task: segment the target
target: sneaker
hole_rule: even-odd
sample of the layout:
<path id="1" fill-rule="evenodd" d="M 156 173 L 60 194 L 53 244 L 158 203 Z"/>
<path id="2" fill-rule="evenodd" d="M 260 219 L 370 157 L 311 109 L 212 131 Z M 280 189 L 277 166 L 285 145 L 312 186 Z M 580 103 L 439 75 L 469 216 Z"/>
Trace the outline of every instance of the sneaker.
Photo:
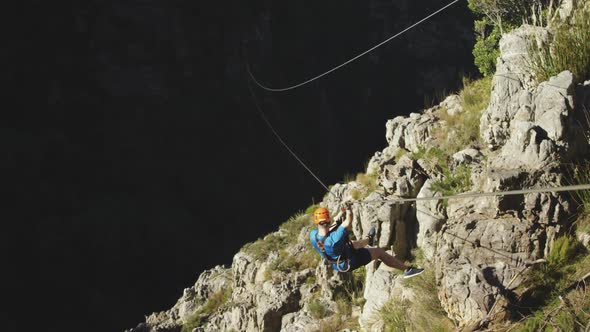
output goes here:
<path id="1" fill-rule="evenodd" d="M 375 237 L 376 233 L 375 227 L 373 226 L 371 226 L 371 227 L 368 234 L 368 242 L 369 246 L 373 246 L 374 244 Z"/>
<path id="2" fill-rule="evenodd" d="M 423 273 L 424 269 L 413 267 L 409 267 L 404 271 L 403 276 L 404 280 L 405 279 L 413 277 Z"/>

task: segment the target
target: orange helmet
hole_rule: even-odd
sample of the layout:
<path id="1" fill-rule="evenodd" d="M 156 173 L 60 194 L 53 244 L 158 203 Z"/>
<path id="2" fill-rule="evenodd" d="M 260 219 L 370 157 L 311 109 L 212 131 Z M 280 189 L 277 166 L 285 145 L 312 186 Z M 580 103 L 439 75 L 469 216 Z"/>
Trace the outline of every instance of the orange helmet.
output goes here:
<path id="1" fill-rule="evenodd" d="M 330 221 L 330 217 L 329 212 L 326 208 L 318 208 L 314 211 L 313 216 L 313 217 L 315 224 L 321 224 L 319 223 Z"/>

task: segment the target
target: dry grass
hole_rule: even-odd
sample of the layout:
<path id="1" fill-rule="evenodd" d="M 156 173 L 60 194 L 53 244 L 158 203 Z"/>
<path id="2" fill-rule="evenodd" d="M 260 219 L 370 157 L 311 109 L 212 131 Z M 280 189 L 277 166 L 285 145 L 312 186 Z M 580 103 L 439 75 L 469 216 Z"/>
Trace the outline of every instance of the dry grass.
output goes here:
<path id="1" fill-rule="evenodd" d="M 433 269 L 427 269 L 421 276 L 407 280 L 408 284 L 415 292 L 415 301 L 409 301 L 390 300 L 379 310 L 379 318 L 383 321 L 386 332 L 401 331 L 431 331 L 435 332 L 454 331 L 455 327 L 446 314 L 441 305 L 436 292 L 437 288 Z"/>
<path id="2" fill-rule="evenodd" d="M 531 272 L 528 277 L 527 284 L 534 282 L 539 288 L 538 296 L 544 301 L 528 303 L 523 303 L 523 307 L 529 305 L 536 309 L 528 315 L 511 327 L 511 331 L 583 331 L 583 327 L 587 326 L 590 322 L 590 293 L 585 285 L 570 290 L 571 285 L 590 272 L 590 255 L 581 254 L 580 248 L 573 238 L 566 236 L 557 239 L 551 252 L 547 259 L 549 263 Z M 540 302 L 541 306 L 534 307 Z"/>
<path id="3" fill-rule="evenodd" d="M 378 174 L 374 173 L 367 174 L 363 173 L 359 173 L 356 177 L 355 182 L 361 185 L 361 188 L 355 188 L 351 190 L 350 194 L 353 199 L 358 200 L 362 199 L 366 197 L 371 193 L 377 190 L 379 186 L 378 185 Z"/>
<path id="4" fill-rule="evenodd" d="M 474 81 L 467 79 L 463 79 L 464 89 L 458 94 L 460 95 L 463 111 L 450 116 L 445 108 L 438 110 L 437 115 L 441 120 L 445 122 L 444 126 L 436 129 L 433 134 L 437 142 L 440 149 L 444 151 L 446 155 L 451 155 L 470 146 L 475 147 L 481 146 L 481 141 L 479 127 L 482 111 L 488 106 L 491 92 L 491 77 L 487 77 Z"/>
<path id="5" fill-rule="evenodd" d="M 228 302 L 231 297 L 232 289 L 228 287 L 220 290 L 218 292 L 211 294 L 208 300 L 194 313 L 189 317 L 182 327 L 182 332 L 189 332 L 196 328 L 201 326 L 206 323 L 207 317 L 216 311 Z"/>
<path id="6" fill-rule="evenodd" d="M 556 29 L 550 44 L 545 46 L 540 49 L 536 49 L 536 44 L 531 41 L 532 59 L 532 65 L 536 78 L 538 82 L 543 82 L 565 70 L 571 71 L 574 75 L 575 82 L 582 82 L 590 77 L 590 6 L 587 1 L 578 1 L 578 5 L 573 12 L 573 16 L 566 22 L 561 22 Z"/>

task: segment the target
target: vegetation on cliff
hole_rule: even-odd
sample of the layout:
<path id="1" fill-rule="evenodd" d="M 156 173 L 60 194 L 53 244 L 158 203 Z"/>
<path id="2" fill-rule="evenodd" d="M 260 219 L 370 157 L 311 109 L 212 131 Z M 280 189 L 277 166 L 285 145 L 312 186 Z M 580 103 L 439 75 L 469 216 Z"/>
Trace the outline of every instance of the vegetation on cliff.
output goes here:
<path id="1" fill-rule="evenodd" d="M 590 270 L 590 255 L 574 234 L 587 231 L 584 226 L 590 212 L 590 193 L 581 191 L 570 196 L 553 193 L 532 194 L 445 204 L 436 201 L 411 204 L 355 205 L 355 236 L 365 236 L 371 226 L 378 225 L 378 242 L 383 246 L 393 246 L 399 257 L 419 246 L 424 252 L 417 264 L 430 266 L 420 278 L 405 281 L 376 263 L 348 275 L 332 275 L 329 268 L 319 263 L 319 256 L 309 244 L 310 214 L 314 207 L 289 219 L 279 230 L 243 247 L 237 260 L 243 259 L 234 269 L 246 275 L 242 281 L 243 311 L 262 306 L 267 311 L 255 311 L 256 317 L 277 314 L 272 326 L 295 330 L 305 323 L 309 331 L 334 331 L 345 328 L 370 328 L 375 320 L 384 331 L 449 331 L 471 325 L 476 329 L 531 331 L 568 331 L 583 330 L 590 325 L 590 295 L 584 286 Z M 334 195 L 327 195 L 322 204 L 334 211 L 340 207 L 339 196 L 362 200 L 377 189 L 385 198 L 412 197 L 438 192 L 449 195 L 473 190 L 475 179 L 488 185 L 486 191 L 510 190 L 560 184 L 564 180 L 561 170 L 565 154 L 560 153 L 575 143 L 556 133 L 566 129 L 551 127 L 571 114 L 572 74 L 564 73 L 553 80 L 548 90 L 512 83 L 517 80 L 509 76 L 507 84 L 490 76 L 495 69 L 489 66 L 497 49 L 491 34 L 479 40 L 489 46 L 478 60 L 485 78 L 465 81 L 463 90 L 440 105 L 405 119 L 398 118 L 388 122 L 388 147 L 374 156 L 370 173 L 358 175 L 347 183 L 333 186 Z M 533 2 L 469 0 L 470 8 L 480 15 L 480 28 L 506 32 L 521 20 Z M 584 31 L 574 38 L 559 36 L 574 23 L 584 27 L 588 19 L 587 11 L 578 11 L 571 20 L 554 27 L 555 37 L 538 56 L 538 63 L 548 73 L 574 68 L 585 60 L 586 53 L 557 60 L 551 49 L 560 43 L 574 49 L 576 43 L 590 43 Z M 186 324 L 190 327 L 203 323 L 203 317 L 227 302 L 222 294 L 214 293 Z M 242 320 L 223 325 L 229 315 L 219 317 L 215 326 L 246 326 Z M 575 74 L 577 83 L 589 77 L 582 65 Z M 518 39 L 532 30 L 518 29 Z M 573 178 L 572 183 L 587 182 L 587 178 Z M 572 200 L 582 206 L 576 215 Z M 539 167 L 545 160 L 556 166 Z M 576 174 L 587 173 L 588 169 L 577 168 Z M 484 114 L 494 120 L 483 124 Z M 252 324 L 272 324 L 266 320 Z M 467 159 L 468 150 L 476 151 Z M 544 102 L 540 107 L 535 98 Z"/>
<path id="2" fill-rule="evenodd" d="M 565 70 L 571 71 L 574 75 L 575 82 L 582 82 L 590 77 L 590 7 L 586 1 L 579 1 L 573 11 L 572 16 L 563 21 L 558 23 L 550 37 L 549 43 L 537 49 L 532 46 L 532 55 L 533 53 L 532 65 L 536 78 L 538 82 L 543 82 Z"/>

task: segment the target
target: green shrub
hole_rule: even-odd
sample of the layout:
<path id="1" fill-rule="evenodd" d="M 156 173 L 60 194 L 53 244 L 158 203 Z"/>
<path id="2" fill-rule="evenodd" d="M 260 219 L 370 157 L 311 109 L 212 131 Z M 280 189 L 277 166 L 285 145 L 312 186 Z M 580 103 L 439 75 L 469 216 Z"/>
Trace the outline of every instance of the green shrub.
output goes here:
<path id="1" fill-rule="evenodd" d="M 342 290 L 343 291 L 342 298 L 346 299 L 353 305 L 360 306 L 364 305 L 365 301 L 364 297 L 364 286 L 366 278 L 366 268 L 363 266 L 353 271 L 350 277 L 344 279 Z"/>
<path id="2" fill-rule="evenodd" d="M 355 317 L 350 317 L 344 320 L 342 315 L 337 314 L 321 321 L 318 328 L 311 331 L 316 332 L 328 332 L 341 331 L 346 329 L 351 330 L 359 330 L 359 326 L 358 321 Z"/>
<path id="3" fill-rule="evenodd" d="M 486 77 L 490 77 L 496 72 L 496 62 L 498 57 L 500 56 L 499 43 L 501 36 L 500 27 L 494 27 L 489 35 L 478 35 L 476 38 L 476 42 L 473 49 L 474 63 L 477 67 L 482 75 Z M 483 21 L 478 23 L 483 24 Z"/>
<path id="4" fill-rule="evenodd" d="M 323 303 L 318 299 L 314 299 L 309 302 L 308 307 L 309 312 L 312 317 L 316 319 L 320 319 L 326 317 L 328 310 L 325 304 Z"/>
<path id="5" fill-rule="evenodd" d="M 547 263 L 542 265 L 536 266 L 527 273 L 523 286 L 527 287 L 527 292 L 522 296 L 522 300 L 530 308 L 538 308 L 551 303 L 568 282 L 568 277 L 575 274 L 579 266 L 587 266 L 580 263 L 577 259 L 581 251 L 578 242 L 572 236 L 566 235 L 555 239 L 551 251 L 546 257 Z M 586 261 L 581 260 L 582 263 Z M 524 313 L 527 313 L 525 309 Z"/>
<path id="6" fill-rule="evenodd" d="M 448 168 L 448 161 L 449 156 L 444 151 L 439 148 L 435 147 L 427 149 L 420 147 L 418 151 L 410 154 L 410 158 L 414 160 L 424 159 L 432 163 L 440 168 Z"/>
<path id="7" fill-rule="evenodd" d="M 536 0 L 468 0 L 468 6 L 474 13 L 476 17 L 474 25 L 474 30 L 476 34 L 476 42 L 473 52 L 475 64 L 484 76 L 489 76 L 495 73 L 496 60 L 499 55 L 499 41 L 503 33 L 508 32 L 523 22 L 527 18 L 529 9 Z"/>
<path id="8" fill-rule="evenodd" d="M 576 83 L 582 82 L 590 77 L 590 6 L 586 5 L 587 1 L 580 1 L 573 12 L 573 16 L 568 21 L 560 23 L 557 28 L 550 43 L 537 50 L 535 42 L 531 42 L 532 54 L 532 65 L 537 82 L 543 82 L 565 70 L 572 71 Z"/>
<path id="9" fill-rule="evenodd" d="M 263 260 L 267 258 L 270 253 L 278 251 L 283 248 L 288 244 L 289 239 L 277 233 L 272 233 L 262 238 L 257 240 L 257 241 L 244 245 L 241 250 L 246 253 L 250 255 L 257 260 Z"/>
<path id="10" fill-rule="evenodd" d="M 455 170 L 451 172 L 451 171 L 447 169 L 443 169 L 443 179 L 432 182 L 430 189 L 436 192 L 438 192 L 445 196 L 448 196 L 465 192 L 469 190 L 472 186 L 471 179 L 471 170 L 468 166 L 464 165 L 458 165 Z"/>
<path id="11" fill-rule="evenodd" d="M 403 156 L 408 154 L 408 151 L 402 148 L 398 148 L 400 149 L 397 149 L 394 156 L 394 160 L 397 162 L 395 163 L 399 162 L 399 161 Z"/>
<path id="12" fill-rule="evenodd" d="M 410 279 L 406 281 L 407 285 L 415 292 L 415 301 L 409 301 L 389 300 L 379 311 L 379 317 L 384 323 L 385 331 L 453 331 L 455 328 L 442 307 L 438 298 L 437 291 L 437 286 L 433 269 L 428 269 L 419 277 Z M 416 259 L 421 254 L 416 253 Z"/>
<path id="13" fill-rule="evenodd" d="M 481 145 L 481 141 L 479 128 L 482 111 L 488 106 L 491 93 L 491 77 L 485 77 L 481 79 L 473 81 L 468 79 L 463 79 L 463 89 L 459 94 L 461 101 L 463 111 L 452 115 L 449 115 L 446 109 L 440 109 L 437 113 L 438 117 L 445 122 L 444 127 L 438 128 L 432 133 L 441 151 L 442 150 L 444 155 L 449 156 L 461 150 L 470 146 L 477 147 Z"/>
<path id="14" fill-rule="evenodd" d="M 270 253 L 279 251 L 295 243 L 302 229 L 306 226 L 310 224 L 310 215 L 303 213 L 299 213 L 289 219 L 279 227 L 279 232 L 272 233 L 254 242 L 246 244 L 242 249 L 242 251 L 250 255 L 257 260 L 263 260 L 267 258 Z"/>
<path id="15" fill-rule="evenodd" d="M 352 189 L 350 193 L 353 199 L 357 200 L 362 199 L 366 197 L 371 193 L 378 189 L 378 174 L 376 173 L 364 174 L 366 173 L 358 173 L 356 177 L 355 181 L 363 187 L 359 189 L 356 188 Z"/>
<path id="16" fill-rule="evenodd" d="M 282 235 L 295 241 L 299 235 L 304 227 L 311 225 L 311 214 L 303 213 L 297 213 L 297 214 L 289 218 L 286 222 L 279 226 L 279 230 L 281 231 Z"/>
<path id="17" fill-rule="evenodd" d="M 379 317 L 383 321 L 384 325 L 384 332 L 399 332 L 412 331 L 410 328 L 410 319 L 408 316 L 408 312 L 407 307 L 412 303 L 408 301 L 403 302 L 399 301 L 390 300 L 383 305 L 378 312 Z"/>
<path id="18" fill-rule="evenodd" d="M 512 26 L 520 24 L 526 19 L 533 4 L 534 4 L 539 0 L 468 0 L 468 6 L 479 18 L 483 17 L 488 20 L 488 24 L 499 28 L 502 33 L 505 33 Z"/>
<path id="19" fill-rule="evenodd" d="M 526 309 L 534 310 L 524 320 L 515 326 L 514 331 L 576 331 L 581 326 L 585 326 L 589 323 L 590 301 L 590 287 L 569 288 L 573 282 L 581 279 L 590 269 L 590 255 L 580 251 L 573 238 L 565 236 L 556 240 L 552 251 L 548 257 L 549 263 L 536 268 L 529 272 L 523 286 L 528 292 L 522 300 L 523 306 L 519 306 L 520 312 L 515 313 L 519 316 L 526 314 Z M 536 293 L 537 297 L 530 296 L 531 289 Z"/>
<path id="20" fill-rule="evenodd" d="M 481 116 L 481 112 L 487 108 L 490 100 L 492 77 L 486 77 L 476 80 L 471 80 L 467 78 L 463 78 L 463 88 L 459 95 L 461 99 L 463 110 L 469 114 L 477 114 L 477 127 L 479 127 L 479 117 Z"/>
<path id="21" fill-rule="evenodd" d="M 271 262 L 268 268 L 268 272 L 276 271 L 284 273 L 289 273 L 297 271 L 301 271 L 308 268 L 315 268 L 319 262 L 320 257 L 312 246 L 308 241 L 307 243 L 306 250 L 296 255 L 289 254 L 286 250 L 280 250 L 278 258 Z"/>
<path id="22" fill-rule="evenodd" d="M 341 315 L 350 316 L 352 313 L 352 304 L 350 300 L 344 296 L 340 295 L 338 296 L 337 296 L 335 301 L 336 303 L 336 313 Z"/>
<path id="23" fill-rule="evenodd" d="M 202 326 L 206 322 L 206 318 L 216 311 L 225 304 L 226 304 L 231 297 L 232 292 L 231 288 L 227 287 L 222 289 L 215 293 L 211 294 L 209 298 L 197 311 L 187 318 L 182 327 L 182 332 L 189 332 L 198 327 Z"/>
<path id="24" fill-rule="evenodd" d="M 546 259 L 547 259 L 548 264 L 557 267 L 561 267 L 567 263 L 571 262 L 576 255 L 579 251 L 579 245 L 576 239 L 571 236 L 566 235 L 558 238 L 554 241 L 553 246 L 549 254 Z"/>

